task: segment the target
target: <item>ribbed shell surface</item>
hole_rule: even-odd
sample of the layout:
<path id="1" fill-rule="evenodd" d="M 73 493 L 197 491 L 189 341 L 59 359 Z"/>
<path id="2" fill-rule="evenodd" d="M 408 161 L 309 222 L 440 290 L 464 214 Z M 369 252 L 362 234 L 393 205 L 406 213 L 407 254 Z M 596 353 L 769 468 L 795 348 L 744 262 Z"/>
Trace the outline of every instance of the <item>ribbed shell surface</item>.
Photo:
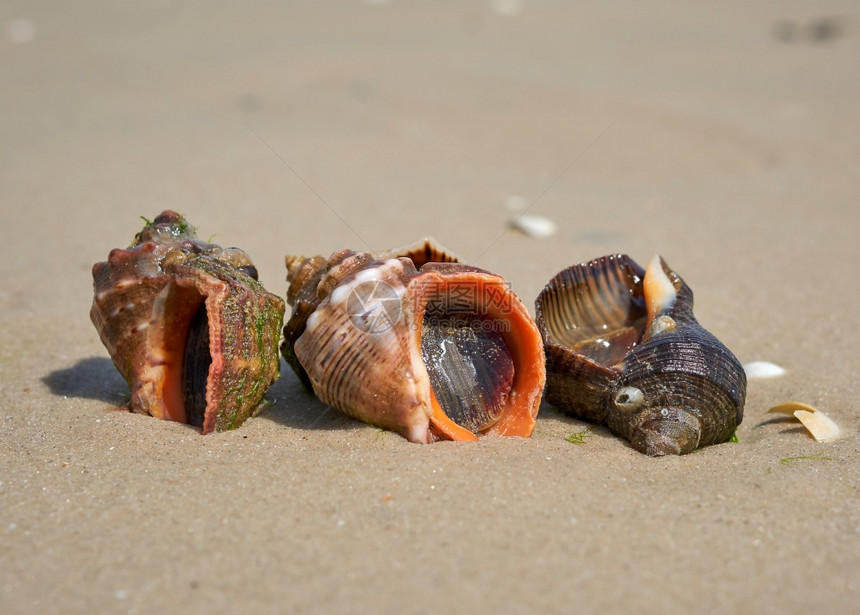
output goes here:
<path id="1" fill-rule="evenodd" d="M 544 358 L 540 334 L 522 302 L 514 295 L 503 278 L 480 269 L 449 261 L 420 247 L 410 252 L 410 256 L 366 261 L 367 253 L 351 253 L 345 258 L 331 257 L 340 262 L 319 279 L 317 297 L 324 297 L 305 321 L 304 330 L 294 344 L 294 355 L 305 371 L 317 397 L 353 417 L 401 433 L 412 442 L 425 442 L 441 439 L 475 440 L 478 435 L 452 422 L 435 398 L 422 354 L 422 330 L 427 302 L 456 296 L 472 312 L 502 324 L 504 341 L 515 367 L 509 396 L 496 423 L 481 433 L 529 436 L 533 429 L 545 381 Z M 418 271 L 412 259 L 424 254 L 440 260 L 429 260 Z"/>
<path id="2" fill-rule="evenodd" d="M 553 278 L 536 301 L 536 320 L 544 340 L 547 359 L 547 398 L 554 406 L 577 417 L 604 424 L 644 453 L 657 454 L 645 434 L 667 416 L 681 415 L 696 434 L 692 447 L 726 441 L 742 420 L 747 378 L 738 359 L 715 337 L 699 325 L 693 314 L 693 292 L 661 259 L 662 270 L 648 275 L 665 276 L 667 286 L 673 289 L 665 305 L 649 314 L 644 282 L 647 273 L 626 255 L 613 255 L 568 268 Z M 634 387 L 644 403 L 633 412 L 616 402 L 616 396 Z M 676 452 L 691 452 L 688 436 Z"/>
<path id="3" fill-rule="evenodd" d="M 618 387 L 634 386 L 644 391 L 654 407 L 684 407 L 701 420 L 701 431 L 698 446 L 724 442 L 729 439 L 743 419 L 746 385 L 745 373 L 739 361 L 719 340 L 696 323 L 680 324 L 676 331 L 659 333 L 642 343 L 626 357 Z M 633 422 L 620 413 L 608 412 L 611 431 L 628 438 L 632 437 Z M 611 394 L 605 402 L 611 405 Z"/>
<path id="4" fill-rule="evenodd" d="M 551 279 L 536 301 L 536 322 L 544 340 L 546 356 L 547 382 L 546 398 L 549 402 L 571 414 L 593 422 L 605 423 L 607 409 L 605 401 L 609 390 L 615 387 L 621 372 L 616 366 L 642 336 L 646 319 L 646 311 L 641 283 L 645 271 L 625 255 L 612 255 L 565 269 Z M 587 344 L 592 339 L 622 338 L 605 353 L 597 352 L 585 354 L 578 346 L 588 345 L 589 350 L 599 349 L 599 343 Z"/>
<path id="5" fill-rule="evenodd" d="M 406 258 L 377 261 L 340 281 L 338 285 L 307 319 L 305 330 L 295 344 L 295 354 L 307 372 L 316 394 L 322 401 L 339 409 L 349 415 L 399 432 L 412 441 L 427 442 L 430 417 L 430 384 L 420 353 L 418 338 L 419 325 L 415 322 L 413 307 L 406 293 L 408 283 L 417 273 L 412 261 Z M 399 318 L 388 327 L 379 327 L 369 330 L 357 326 L 348 304 L 353 292 L 360 284 L 380 282 L 392 290 L 400 299 Z"/>

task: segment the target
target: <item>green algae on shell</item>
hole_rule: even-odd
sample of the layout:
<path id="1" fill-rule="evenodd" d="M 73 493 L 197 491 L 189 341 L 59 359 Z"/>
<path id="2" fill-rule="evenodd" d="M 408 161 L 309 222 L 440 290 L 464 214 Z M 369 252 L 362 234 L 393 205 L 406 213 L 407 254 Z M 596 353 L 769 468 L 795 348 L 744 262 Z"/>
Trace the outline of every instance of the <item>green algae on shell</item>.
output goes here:
<path id="1" fill-rule="evenodd" d="M 112 249 L 107 261 L 93 265 L 94 299 L 90 315 L 100 337 L 131 390 L 131 411 L 193 425 L 207 433 L 235 428 L 259 411 L 263 397 L 279 371 L 278 342 L 285 309 L 283 300 L 265 290 L 248 255 L 237 248 L 225 248 L 197 239 L 195 229 L 178 213 L 166 210 L 145 226 L 128 249 Z"/>

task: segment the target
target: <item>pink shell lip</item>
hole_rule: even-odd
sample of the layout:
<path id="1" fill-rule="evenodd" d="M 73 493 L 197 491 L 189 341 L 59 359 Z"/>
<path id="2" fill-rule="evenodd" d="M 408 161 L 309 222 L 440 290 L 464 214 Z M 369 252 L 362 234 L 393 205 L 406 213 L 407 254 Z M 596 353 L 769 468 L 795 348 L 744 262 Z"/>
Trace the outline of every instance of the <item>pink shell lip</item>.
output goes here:
<path id="1" fill-rule="evenodd" d="M 132 391 L 131 410 L 168 420 L 189 422 L 186 402 L 196 398 L 198 408 L 191 407 L 192 421 L 205 433 L 234 428 L 258 411 L 264 393 L 278 375 L 277 343 L 284 311 L 283 300 L 268 293 L 254 278 L 255 268 L 245 253 L 233 248 L 225 249 L 196 239 L 194 229 L 179 214 L 167 210 L 146 225 L 128 249 L 112 249 L 107 261 L 93 265 L 95 294 L 90 316 L 116 366 Z M 208 340 L 189 340 L 193 320 L 205 317 L 200 335 L 207 335 Z M 199 383 L 189 390 L 188 380 Z M 188 355 L 187 348 L 195 347 L 194 355 Z"/>

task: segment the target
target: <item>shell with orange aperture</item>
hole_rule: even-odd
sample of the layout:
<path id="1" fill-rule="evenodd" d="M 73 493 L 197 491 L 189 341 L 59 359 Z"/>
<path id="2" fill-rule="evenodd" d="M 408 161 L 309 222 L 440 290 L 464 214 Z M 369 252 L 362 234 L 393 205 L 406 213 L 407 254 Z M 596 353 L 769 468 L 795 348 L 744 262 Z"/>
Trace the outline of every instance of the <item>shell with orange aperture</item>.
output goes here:
<path id="1" fill-rule="evenodd" d="M 321 300 L 308 316 L 293 349 L 319 399 L 353 417 L 398 432 L 412 442 L 425 443 L 440 439 L 475 440 L 482 435 L 531 436 L 545 381 L 544 357 L 540 335 L 529 313 L 500 276 L 456 262 L 425 262 L 419 271 L 410 257 L 376 259 L 367 253 L 341 252 L 333 254 L 325 275 L 311 277 Z M 503 354 L 509 355 L 512 368 L 509 389 L 498 395 L 499 409 L 490 422 L 479 430 L 471 430 L 452 419 L 439 400 L 421 350 L 426 317 L 432 311 L 436 319 L 456 310 L 458 318 L 465 312 L 498 331 Z M 433 367 L 435 377 L 458 379 L 462 374 L 437 374 L 438 366 Z M 475 375 L 472 365 L 466 360 L 466 379 Z M 452 354 L 460 351 L 453 345 Z"/>

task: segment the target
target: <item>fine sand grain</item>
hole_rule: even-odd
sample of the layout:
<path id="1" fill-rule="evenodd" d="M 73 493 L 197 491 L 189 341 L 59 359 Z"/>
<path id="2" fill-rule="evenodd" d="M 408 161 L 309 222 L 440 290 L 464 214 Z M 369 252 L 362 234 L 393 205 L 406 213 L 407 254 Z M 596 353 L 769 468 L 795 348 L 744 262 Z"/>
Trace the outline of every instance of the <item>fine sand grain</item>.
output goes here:
<path id="1" fill-rule="evenodd" d="M 458 3 L 357 2 L 231 3 L 9 2 L 0 7 L 0 423 L 0 613 L 604 613 L 848 613 L 860 604 L 860 517 L 858 263 L 860 136 L 860 16 L 853 2 L 581 3 L 500 0 Z M 128 244 L 143 222 L 167 207 L 182 212 L 208 238 L 249 251 L 270 291 L 285 295 L 283 255 L 398 246 L 430 234 L 463 258 L 505 276 L 528 306 L 553 274 L 573 263 L 621 251 L 643 264 L 658 251 L 696 292 L 696 314 L 743 362 L 768 361 L 787 369 L 782 377 L 751 380 L 739 439 L 683 457 L 648 459 L 598 426 L 574 444 L 565 438 L 589 427 L 543 403 L 533 438 L 419 445 L 347 418 L 313 399 L 287 367 L 268 395 L 275 405 L 233 432 L 202 437 L 189 427 L 115 410 L 129 394 L 89 321 L 92 264 Z M 844 439 L 818 443 L 792 418 L 766 414 L 767 408 L 790 399 L 814 405 L 838 423 Z M 507 228 L 521 210 L 552 220 L 557 232 L 541 239 Z"/>

